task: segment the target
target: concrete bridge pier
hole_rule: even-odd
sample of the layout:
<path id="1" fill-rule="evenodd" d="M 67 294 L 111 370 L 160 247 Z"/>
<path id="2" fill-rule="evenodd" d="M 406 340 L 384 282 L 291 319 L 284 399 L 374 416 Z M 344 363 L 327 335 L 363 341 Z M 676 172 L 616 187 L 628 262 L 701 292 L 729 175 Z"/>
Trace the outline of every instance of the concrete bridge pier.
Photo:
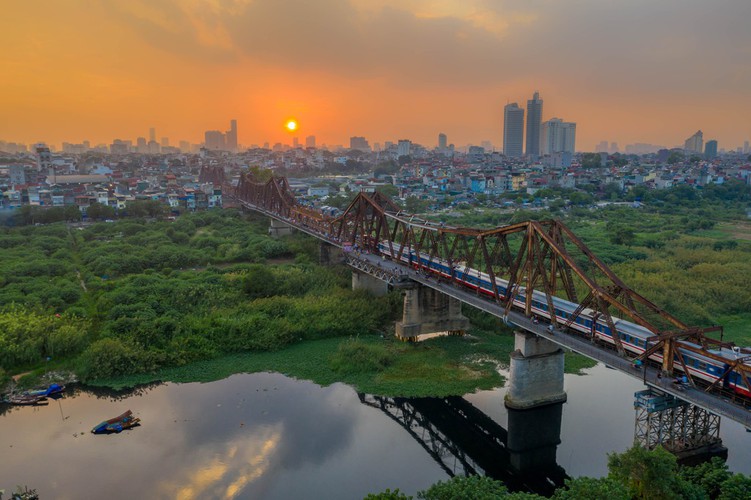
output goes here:
<path id="1" fill-rule="evenodd" d="M 534 473 L 540 470 L 551 470 L 559 468 L 556 460 L 557 446 L 561 443 L 560 439 L 563 402 L 525 410 L 508 409 L 507 446 L 511 465 L 518 472 L 524 474 Z"/>
<path id="2" fill-rule="evenodd" d="M 463 334 L 469 327 L 469 320 L 461 314 L 461 301 L 428 287 L 417 286 L 410 289 L 405 290 L 402 321 L 396 323 L 396 337 L 402 340 L 416 341 L 419 335 L 442 332 L 446 332 L 450 334 Z"/>
<path id="3" fill-rule="evenodd" d="M 284 236 L 292 234 L 294 228 L 290 225 L 273 218 L 270 219 L 269 235 L 274 238 L 278 238 Z"/>
<path id="4" fill-rule="evenodd" d="M 388 283 L 372 276 L 353 270 L 352 273 L 352 290 L 366 290 L 376 296 L 382 296 L 388 294 Z"/>
<path id="5" fill-rule="evenodd" d="M 508 408 L 523 410 L 566 401 L 567 397 L 563 387 L 564 375 L 564 353 L 557 345 L 545 339 L 525 331 L 515 331 L 515 350 L 511 355 L 509 384 L 507 393 L 505 397 L 505 403 Z"/>
<path id="6" fill-rule="evenodd" d="M 339 248 L 325 241 L 321 241 L 319 245 L 319 263 L 322 265 L 328 265 L 341 262 L 342 260 L 342 250 Z"/>

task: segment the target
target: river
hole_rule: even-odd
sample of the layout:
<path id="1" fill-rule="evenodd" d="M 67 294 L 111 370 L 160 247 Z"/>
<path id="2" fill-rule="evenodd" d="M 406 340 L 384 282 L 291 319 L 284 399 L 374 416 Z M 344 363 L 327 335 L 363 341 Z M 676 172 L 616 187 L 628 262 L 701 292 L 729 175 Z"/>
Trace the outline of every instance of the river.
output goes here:
<path id="1" fill-rule="evenodd" d="M 43 499 L 119 498 L 245 498 L 286 499 L 307 498 L 352 499 L 389 488 L 413 494 L 433 483 L 480 464 L 505 477 L 507 464 L 530 460 L 529 453 L 510 453 L 498 443 L 507 437 L 516 449 L 523 448 L 530 430 L 560 428 L 560 443 L 535 451 L 534 459 L 555 460 L 542 475 L 561 479 L 567 476 L 607 474 L 607 452 L 626 450 L 632 443 L 634 432 L 633 393 L 642 388 L 637 381 L 598 364 L 583 376 L 566 375 L 568 402 L 533 421 L 528 414 L 511 416 L 503 406 L 504 389 L 485 391 L 445 401 L 378 398 L 359 394 L 343 383 L 325 387 L 269 373 L 236 375 L 216 382 L 153 385 L 122 396 L 76 389 L 42 407 L 4 407 L 0 422 L 0 488 L 11 490 L 18 484 L 36 488 Z M 723 420 L 721 434 L 729 450 L 729 469 L 751 475 L 751 435 L 738 425 Z M 94 435 L 89 432 L 93 425 L 130 409 L 143 420 L 141 426 L 114 435 Z M 520 425 L 529 427 L 519 435 Z M 539 476 L 529 484 L 539 485 Z"/>

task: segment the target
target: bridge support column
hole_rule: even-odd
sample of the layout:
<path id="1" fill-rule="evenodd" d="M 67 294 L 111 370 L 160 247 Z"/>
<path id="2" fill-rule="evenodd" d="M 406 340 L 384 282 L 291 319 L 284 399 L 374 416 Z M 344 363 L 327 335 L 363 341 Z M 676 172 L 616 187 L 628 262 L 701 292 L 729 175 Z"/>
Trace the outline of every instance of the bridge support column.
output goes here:
<path id="1" fill-rule="evenodd" d="M 356 271 L 352 271 L 352 290 L 366 290 L 376 296 L 382 296 L 388 294 L 388 283 L 372 276 Z"/>
<path id="2" fill-rule="evenodd" d="M 322 240 L 319 245 L 319 263 L 322 265 L 328 265 L 342 261 L 342 253 L 341 249 Z"/>
<path id="3" fill-rule="evenodd" d="M 557 345 L 547 340 L 525 331 L 515 331 L 515 350 L 511 355 L 509 385 L 505 400 L 506 406 L 513 409 L 528 409 L 566 401 L 567 397 L 563 387 L 564 373 L 564 353 Z"/>
<path id="4" fill-rule="evenodd" d="M 294 228 L 288 224 L 277 220 L 278 219 L 271 218 L 270 220 L 269 235 L 275 238 L 292 234 Z"/>
<path id="5" fill-rule="evenodd" d="M 447 332 L 451 334 L 463 334 L 469 327 L 469 320 L 461 314 L 461 301 L 428 287 L 417 286 L 404 292 L 403 320 L 396 323 L 396 337 L 402 340 L 418 340 L 418 335 L 441 332 Z"/>
<path id="6" fill-rule="evenodd" d="M 537 408 L 525 410 L 508 409 L 507 442 L 507 448 L 512 467 L 520 473 L 526 474 L 538 472 L 542 470 L 551 471 L 560 469 L 556 460 L 557 447 L 560 443 L 562 412 L 563 403 L 556 403 Z"/>
<path id="7" fill-rule="evenodd" d="M 635 409 L 636 413 L 634 442 L 650 451 L 659 445 L 674 454 L 680 461 L 691 461 L 705 459 L 712 456 L 727 457 L 727 448 L 723 446 L 719 435 L 720 427 L 720 417 L 694 405 L 670 395 L 650 389 L 635 393 Z"/>

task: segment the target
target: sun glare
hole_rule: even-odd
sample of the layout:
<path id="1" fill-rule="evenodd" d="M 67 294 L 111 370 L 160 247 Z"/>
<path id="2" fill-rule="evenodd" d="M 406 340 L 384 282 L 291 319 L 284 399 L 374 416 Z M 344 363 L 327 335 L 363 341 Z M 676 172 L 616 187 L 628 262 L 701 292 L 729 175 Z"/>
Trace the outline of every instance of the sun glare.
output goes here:
<path id="1" fill-rule="evenodd" d="M 290 131 L 295 131 L 298 127 L 298 125 L 296 121 L 294 120 L 288 120 L 286 124 L 286 128 Z"/>

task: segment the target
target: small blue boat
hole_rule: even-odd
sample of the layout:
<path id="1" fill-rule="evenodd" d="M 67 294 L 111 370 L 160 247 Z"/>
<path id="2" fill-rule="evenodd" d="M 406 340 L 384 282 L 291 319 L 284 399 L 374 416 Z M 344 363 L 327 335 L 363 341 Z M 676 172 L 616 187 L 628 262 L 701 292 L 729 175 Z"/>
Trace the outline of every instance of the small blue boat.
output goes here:
<path id="1" fill-rule="evenodd" d="M 25 392 L 24 395 L 36 396 L 40 396 L 47 397 L 59 394 L 65 390 L 65 386 L 54 383 L 45 389 L 41 389 L 30 391 Z"/>
<path id="2" fill-rule="evenodd" d="M 95 434 L 104 434 L 117 433 L 135 426 L 140 425 L 140 418 L 134 417 L 131 410 L 129 410 L 117 417 L 104 421 L 92 428 L 91 432 Z"/>

